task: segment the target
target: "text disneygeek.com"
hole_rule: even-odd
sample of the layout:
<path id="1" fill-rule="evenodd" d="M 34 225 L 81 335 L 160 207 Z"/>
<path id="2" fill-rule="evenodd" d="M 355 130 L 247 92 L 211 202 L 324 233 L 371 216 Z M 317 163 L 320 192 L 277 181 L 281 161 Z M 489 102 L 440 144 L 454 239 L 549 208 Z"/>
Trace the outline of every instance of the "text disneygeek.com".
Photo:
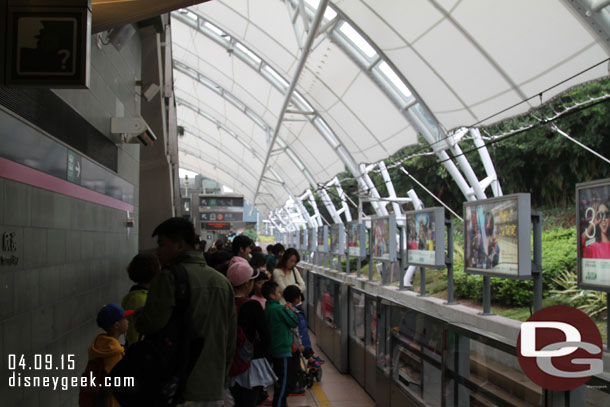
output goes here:
<path id="1" fill-rule="evenodd" d="M 91 371 L 84 375 L 80 376 L 63 376 L 45 375 L 50 372 L 71 371 L 75 371 L 75 354 L 62 355 L 38 354 L 29 356 L 13 354 L 8 354 L 8 369 L 11 373 L 8 378 L 9 387 L 14 388 L 50 388 L 54 390 L 67 390 L 71 388 L 88 387 L 95 388 L 114 387 L 116 388 L 135 387 L 135 381 L 133 377 L 95 377 Z M 38 372 L 42 375 L 31 375 L 30 373 Z"/>
<path id="2" fill-rule="evenodd" d="M 25 376 L 20 373 L 13 372 L 9 379 L 9 387 L 36 388 L 51 388 L 54 390 L 68 390 L 69 388 L 90 387 L 134 387 L 135 383 L 133 377 L 107 377 L 103 378 L 103 382 L 98 383 L 98 378 L 94 377 L 92 372 L 87 376 L 78 377 L 62 376 L 51 377 L 47 376 L 42 377 L 38 376 Z"/>

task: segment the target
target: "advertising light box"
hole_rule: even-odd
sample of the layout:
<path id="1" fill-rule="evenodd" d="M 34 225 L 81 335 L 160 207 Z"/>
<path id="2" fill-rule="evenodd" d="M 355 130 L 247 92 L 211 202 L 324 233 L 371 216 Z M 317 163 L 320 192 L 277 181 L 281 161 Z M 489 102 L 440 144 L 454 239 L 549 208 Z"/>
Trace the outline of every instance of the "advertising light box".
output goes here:
<path id="1" fill-rule="evenodd" d="M 347 231 L 347 251 L 349 256 L 354 257 L 366 257 L 366 228 L 365 224 L 361 224 L 356 221 L 352 222 L 348 223 L 346 227 Z"/>
<path id="2" fill-rule="evenodd" d="M 440 267 L 445 265 L 445 245 L 444 228 L 445 216 L 443 207 L 438 207 L 417 211 L 407 212 L 405 213 L 407 229 L 407 264 L 423 266 Z"/>
<path id="3" fill-rule="evenodd" d="M 318 227 L 317 234 L 317 251 L 320 252 L 328 252 L 328 226 L 324 226 L 322 227 Z"/>
<path id="4" fill-rule="evenodd" d="M 514 279 L 525 279 L 531 277 L 531 246 L 530 242 L 531 222 L 531 215 L 530 194 L 516 194 L 497 198 L 468 202 L 464 202 L 464 208 L 465 272 Z"/>
<path id="5" fill-rule="evenodd" d="M 330 252 L 335 255 L 339 255 L 341 256 L 345 255 L 345 226 L 342 224 L 332 224 L 329 229 L 330 241 Z"/>
<path id="6" fill-rule="evenodd" d="M 576 216 L 578 239 L 578 252 L 577 259 L 578 283 L 579 287 L 605 291 L 610 291 L 610 178 L 576 185 L 576 192 L 577 212 Z"/>
<path id="7" fill-rule="evenodd" d="M 289 247 L 295 248 L 296 246 L 296 242 L 297 232 L 295 231 L 291 231 L 289 234 L 289 244 L 288 242 Z"/>
<path id="8" fill-rule="evenodd" d="M 307 229 L 300 229 L 299 232 L 299 245 L 298 249 L 301 251 L 303 251 L 307 250 L 307 240 L 306 242 L 307 236 Z"/>
<path id="9" fill-rule="evenodd" d="M 316 250 L 317 240 L 317 229 L 315 228 L 310 228 L 308 229 L 307 250 L 311 252 L 312 252 Z"/>
<path id="10" fill-rule="evenodd" d="M 371 217 L 371 226 L 372 240 L 371 255 L 374 260 L 394 262 L 396 259 L 396 248 L 397 244 L 396 233 L 396 218 L 394 214 L 389 216 L 381 217 Z"/>

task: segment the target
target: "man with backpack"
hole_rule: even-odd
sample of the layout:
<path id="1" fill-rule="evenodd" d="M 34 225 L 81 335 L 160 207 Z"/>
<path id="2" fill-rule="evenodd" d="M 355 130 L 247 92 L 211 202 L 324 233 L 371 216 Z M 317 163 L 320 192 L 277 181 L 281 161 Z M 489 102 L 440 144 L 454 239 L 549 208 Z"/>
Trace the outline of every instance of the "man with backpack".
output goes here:
<path id="1" fill-rule="evenodd" d="M 194 250 L 195 238 L 194 228 L 191 222 L 182 218 L 171 218 L 160 224 L 152 234 L 158 238 L 157 256 L 164 268 L 151 282 L 145 306 L 134 313 L 135 326 L 138 332 L 147 335 L 157 333 L 168 324 L 176 306 L 176 273 L 172 271 L 179 267 L 186 270 L 189 304 L 185 307 L 188 327 L 198 344 L 188 355 L 187 377 L 183 379 L 181 399 L 187 402 L 189 407 L 214 407 L 223 405 L 224 390 L 235 349 L 237 324 L 233 289 L 226 277 L 206 265 L 202 252 Z"/>

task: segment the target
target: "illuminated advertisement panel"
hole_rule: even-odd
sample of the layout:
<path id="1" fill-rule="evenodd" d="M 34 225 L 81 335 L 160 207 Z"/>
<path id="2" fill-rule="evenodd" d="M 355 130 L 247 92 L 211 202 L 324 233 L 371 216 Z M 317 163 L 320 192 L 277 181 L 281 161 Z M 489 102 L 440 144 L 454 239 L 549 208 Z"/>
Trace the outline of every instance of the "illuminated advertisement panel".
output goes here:
<path id="1" fill-rule="evenodd" d="M 407 263 L 411 265 L 431 266 L 440 267 L 445 265 L 444 208 L 438 207 L 419 211 L 405 212 L 407 228 Z"/>
<path id="2" fill-rule="evenodd" d="M 330 243 L 330 251 L 332 254 L 344 256 L 345 254 L 345 226 L 342 224 L 332 224 L 329 229 Z"/>
<path id="3" fill-rule="evenodd" d="M 348 255 L 352 257 L 366 257 L 366 226 L 355 221 L 347 224 L 346 228 L 347 230 L 347 246 Z"/>
<path id="4" fill-rule="evenodd" d="M 308 229 L 307 250 L 311 252 L 312 252 L 316 250 L 317 241 L 316 228 L 310 228 Z"/>
<path id="5" fill-rule="evenodd" d="M 396 248 L 397 244 L 396 233 L 396 219 L 394 215 L 383 217 L 371 217 L 371 228 L 372 240 L 371 255 L 374 260 L 387 261 L 391 262 L 396 261 Z"/>
<path id="6" fill-rule="evenodd" d="M 299 232 L 299 245 L 298 249 L 302 251 L 308 250 L 307 249 L 306 239 L 307 237 L 307 230 L 305 229 L 300 229 Z"/>
<path id="7" fill-rule="evenodd" d="M 322 227 L 318 227 L 317 234 L 317 251 L 320 252 L 328 252 L 328 226 L 324 226 Z"/>
<path id="8" fill-rule="evenodd" d="M 516 279 L 524 279 L 531 276 L 531 246 L 530 242 L 531 222 L 530 194 L 515 194 L 503 197 L 464 203 L 464 234 L 465 246 L 464 255 L 465 265 L 464 270 L 469 273 L 479 274 Z"/>
<path id="9" fill-rule="evenodd" d="M 289 237 L 289 247 L 296 248 L 297 246 L 297 239 L 298 235 L 296 234 L 299 232 L 295 231 L 291 231 Z"/>
<path id="10" fill-rule="evenodd" d="M 578 239 L 577 265 L 578 273 L 578 283 L 579 287 L 607 291 L 610 287 L 610 178 L 576 185 L 576 193 L 577 211 L 576 215 Z"/>

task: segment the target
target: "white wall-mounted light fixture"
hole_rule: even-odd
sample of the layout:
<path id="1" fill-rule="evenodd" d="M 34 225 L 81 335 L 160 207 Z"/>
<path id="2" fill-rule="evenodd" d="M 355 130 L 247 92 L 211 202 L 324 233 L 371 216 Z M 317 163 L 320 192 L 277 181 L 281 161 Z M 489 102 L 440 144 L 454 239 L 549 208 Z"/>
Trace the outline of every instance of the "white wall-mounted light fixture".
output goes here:
<path id="1" fill-rule="evenodd" d="M 127 143 L 134 144 L 140 143 L 146 146 L 154 143 L 157 139 L 157 138 L 144 119 L 140 116 L 133 117 L 113 117 L 111 120 L 111 132 L 115 137 L 115 144 Z"/>

